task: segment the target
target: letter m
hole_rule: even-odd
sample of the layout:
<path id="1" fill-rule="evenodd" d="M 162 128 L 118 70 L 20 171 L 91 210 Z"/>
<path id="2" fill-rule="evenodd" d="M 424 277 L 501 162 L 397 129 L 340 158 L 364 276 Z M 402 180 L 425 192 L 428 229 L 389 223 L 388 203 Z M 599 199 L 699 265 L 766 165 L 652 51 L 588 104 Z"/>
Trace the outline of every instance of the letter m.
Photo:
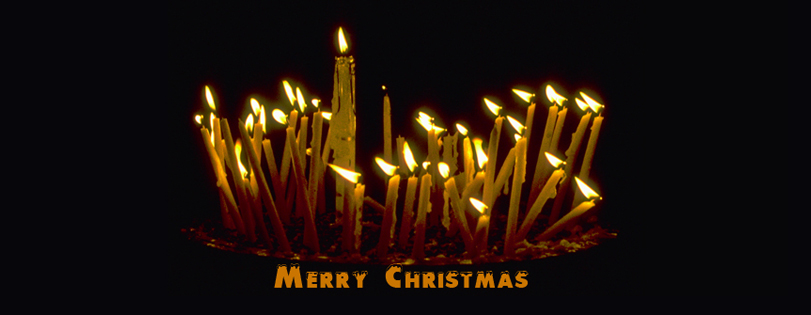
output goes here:
<path id="1" fill-rule="evenodd" d="M 290 288 L 293 282 L 295 282 L 295 288 L 302 288 L 302 281 L 300 273 L 300 269 L 298 264 L 291 264 L 289 271 L 285 264 L 279 264 L 277 267 L 277 271 L 275 283 L 274 288 L 281 288 L 283 280 L 285 287 Z"/>

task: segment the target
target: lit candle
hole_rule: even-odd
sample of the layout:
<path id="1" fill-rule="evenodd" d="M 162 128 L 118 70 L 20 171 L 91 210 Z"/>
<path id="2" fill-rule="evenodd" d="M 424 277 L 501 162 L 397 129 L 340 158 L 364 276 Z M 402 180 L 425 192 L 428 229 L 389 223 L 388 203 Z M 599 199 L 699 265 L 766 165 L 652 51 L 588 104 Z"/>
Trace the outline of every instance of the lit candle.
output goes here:
<path id="1" fill-rule="evenodd" d="M 200 130 L 213 167 L 218 180 L 217 185 L 226 198 L 227 205 L 229 206 L 229 214 L 237 230 L 240 234 L 245 235 L 245 227 L 239 212 L 237 205 L 226 178 L 225 171 L 210 140 L 209 133 L 207 129 L 204 127 Z"/>
<path id="2" fill-rule="evenodd" d="M 540 241 L 544 241 L 549 239 L 561 231 L 564 227 L 573 222 L 586 212 L 588 210 L 595 206 L 595 201 L 603 199 L 595 192 L 578 178 L 576 176 L 575 179 L 580 191 L 588 200 L 581 203 L 576 207 L 574 208 L 562 218 L 556 221 L 539 236 L 536 238 Z"/>
<path id="3" fill-rule="evenodd" d="M 458 133 L 456 133 L 452 136 L 449 134 L 443 138 L 443 148 L 442 152 L 443 158 L 442 160 L 448 165 L 450 174 L 455 174 L 457 170 L 457 161 L 458 157 L 457 144 Z"/>
<path id="4" fill-rule="evenodd" d="M 522 135 L 526 138 L 527 144 L 528 149 L 530 145 L 530 137 L 532 130 L 536 106 L 534 98 L 535 94 L 533 94 L 516 89 L 511 90 L 521 98 L 521 99 L 530 104 L 527 111 L 526 128 Z"/>
<path id="5" fill-rule="evenodd" d="M 283 153 L 280 175 L 281 175 L 282 185 L 287 188 L 288 184 L 288 181 L 290 169 L 291 157 L 291 153 L 290 148 L 295 146 L 287 142 L 291 141 L 285 137 L 285 145 Z M 291 127 L 295 130 L 298 119 L 298 113 L 294 108 L 290 113 L 286 120 L 287 128 Z"/>
<path id="6" fill-rule="evenodd" d="M 458 228 L 465 244 L 466 251 L 471 255 L 473 254 L 475 250 L 473 238 L 468 226 L 465 214 L 462 209 L 454 177 L 449 175 L 449 168 L 440 166 L 440 175 L 447 179 L 444 184 L 445 186 L 445 192 L 449 197 L 453 215 L 454 222 Z"/>
<path id="7" fill-rule="evenodd" d="M 260 193 L 264 203 L 269 210 L 267 213 L 271 220 L 271 222 L 276 238 L 280 245 L 283 252 L 290 252 L 291 250 L 281 221 L 269 189 L 267 182 L 261 169 L 255 168 L 254 171 L 257 177 Z M 252 146 L 249 136 L 246 129 L 239 127 L 241 137 L 248 146 Z M 252 166 L 252 167 L 259 166 L 258 156 L 250 154 L 248 156 Z M 227 120 L 224 125 L 227 126 Z M 252 147 L 248 149 L 253 151 Z M 242 124 L 240 120 L 240 127 Z"/>
<path id="8" fill-rule="evenodd" d="M 250 189 L 251 191 L 250 182 L 245 182 L 245 177 L 248 173 L 243 164 L 241 163 L 240 156 L 242 149 L 240 139 L 237 139 L 234 146 L 228 151 L 233 151 L 231 157 L 231 161 L 237 161 L 232 163 L 238 164 L 238 171 L 233 174 L 239 202 L 241 208 L 240 212 L 244 221 L 249 242 L 256 242 L 255 227 L 255 223 L 253 217 L 252 207 L 249 201 L 250 199 Z"/>
<path id="9" fill-rule="evenodd" d="M 391 110 L 390 99 L 387 92 L 384 97 L 383 104 L 383 122 L 384 154 L 384 158 L 386 162 L 392 163 L 392 150 L 391 117 Z M 385 86 L 382 86 L 383 90 L 387 90 Z"/>
<path id="10" fill-rule="evenodd" d="M 304 245 L 307 246 L 313 253 L 318 253 L 320 250 L 315 224 L 314 213 L 309 211 L 311 208 L 310 203 L 311 199 L 308 195 L 307 188 L 307 182 L 305 178 L 302 159 L 297 149 L 293 147 L 293 143 L 295 143 L 294 136 L 295 132 L 293 127 L 289 127 L 286 129 L 287 135 L 287 142 L 292 153 L 294 174 L 296 179 L 296 184 L 297 194 L 302 197 L 304 213 L 299 213 L 305 218 Z M 307 129 L 304 124 L 302 128 Z"/>
<path id="11" fill-rule="evenodd" d="M 547 200 L 556 196 L 557 192 L 555 187 L 557 186 L 559 181 L 563 178 L 565 174 L 564 170 L 559 168 L 566 163 L 547 152 L 545 152 L 546 159 L 556 169 L 546 182 L 537 199 L 531 204 L 531 208 L 527 212 L 527 214 L 513 242 L 519 242 L 525 238 L 535 220 L 542 210 Z"/>
<path id="12" fill-rule="evenodd" d="M 403 218 L 401 225 L 398 245 L 402 250 L 406 247 L 412 225 L 413 211 L 413 206 L 416 194 L 416 189 L 418 182 L 415 171 L 417 164 L 413 156 L 413 154 L 407 142 L 402 137 L 398 137 L 398 143 L 402 138 L 403 148 L 402 152 L 403 160 L 403 164 L 407 166 L 408 171 L 413 174 L 408 179 L 406 195 L 403 211 Z M 405 169 L 402 166 L 401 169 Z"/>
<path id="13" fill-rule="evenodd" d="M 479 213 L 475 235 L 475 240 L 478 252 L 485 253 L 487 252 L 487 238 L 486 231 L 489 226 L 490 217 L 487 213 L 487 207 L 484 203 L 479 200 L 472 197 L 468 199 L 470 202 Z M 477 252 L 474 256 L 478 256 Z"/>
<path id="14" fill-rule="evenodd" d="M 463 187 L 472 181 L 475 175 L 476 170 L 475 169 L 474 163 L 472 146 L 470 140 L 468 136 L 468 130 L 462 125 L 457 123 L 456 127 L 459 133 L 460 133 L 465 137 L 463 141 L 464 174 L 465 172 Z"/>
<path id="15" fill-rule="evenodd" d="M 354 70 L 355 65 L 353 56 L 341 56 L 336 58 L 335 73 L 334 77 L 335 81 L 333 95 L 333 115 L 330 128 L 331 138 L 328 140 L 333 151 L 334 165 L 350 170 L 355 170 L 355 156 L 356 132 Z M 336 178 L 336 210 L 342 213 L 344 203 L 342 194 L 344 181 Z M 339 27 L 338 34 L 340 53 L 344 54 L 349 48 L 343 30 Z"/>
<path id="16" fill-rule="evenodd" d="M 575 133 L 573 135 L 569 147 L 565 152 L 567 156 L 565 170 L 566 174 L 572 174 L 582 138 L 591 116 L 591 112 L 586 112 L 581 118 Z M 559 217 L 561 208 L 562 208 L 565 197 L 571 184 L 571 180 L 565 180 L 561 186 L 561 193 L 556 196 L 549 219 L 549 224 L 554 223 Z M 586 111 L 588 105 L 584 102 L 576 98 L 576 103 L 581 110 Z"/>
<path id="17" fill-rule="evenodd" d="M 488 158 L 491 162 L 486 164 L 483 198 L 486 205 L 485 211 L 487 216 L 491 216 L 492 207 L 495 199 L 494 182 L 496 171 L 496 165 L 501 128 L 503 120 L 503 117 L 499 116 L 495 119 L 495 123 L 490 135 L 490 140 L 488 150 Z M 499 115 L 501 107 L 485 98 L 485 102 L 487 106 L 495 115 Z M 484 234 L 484 240 L 487 241 L 489 230 L 489 225 L 485 227 Z"/>
<path id="18" fill-rule="evenodd" d="M 400 175 L 395 175 L 396 167 L 387 163 L 382 159 L 376 156 L 375 160 L 379 166 L 390 178 L 387 185 L 387 190 L 384 215 L 381 230 L 380 239 L 377 248 L 377 254 L 380 259 L 384 259 L 386 257 L 389 246 L 394 235 L 396 220 L 396 205 L 398 194 L 400 179 Z"/>
<path id="19" fill-rule="evenodd" d="M 422 260 L 425 256 L 424 249 L 426 218 L 427 214 L 431 207 L 430 198 L 430 190 L 432 186 L 432 177 L 428 172 L 422 176 L 420 185 L 419 204 L 417 215 L 416 227 L 414 245 L 412 251 L 412 258 L 416 260 Z"/>
<path id="20" fill-rule="evenodd" d="M 352 185 L 357 183 L 361 174 L 338 166 L 333 164 L 328 164 L 334 171 L 340 175 L 339 180 L 345 181 L 345 185 L 341 185 L 345 191 L 344 192 L 345 198 L 343 198 L 344 204 L 346 208 L 341 219 L 343 227 L 342 236 L 342 248 L 347 251 L 354 251 L 355 243 L 354 245 L 355 224 L 357 219 L 355 217 L 357 207 L 356 204 L 363 204 L 363 198 L 356 200 L 357 187 L 363 185 L 356 185 L 354 190 Z M 350 209 L 356 210 L 351 212 Z"/>
<path id="21" fill-rule="evenodd" d="M 230 216 L 229 216 L 227 206 L 224 195 L 221 188 L 218 187 L 218 194 L 220 198 L 220 202 L 221 218 L 224 226 L 228 229 L 232 229 L 232 230 L 236 228 Z M 202 125 L 202 120 L 204 116 L 202 115 L 195 115 L 194 118 L 198 125 Z M 203 141 L 208 141 L 207 136 Z M 216 167 L 214 170 L 215 174 L 217 173 Z"/>
<path id="22" fill-rule="evenodd" d="M 311 146 L 312 150 L 310 160 L 310 166 L 308 180 L 309 188 L 310 204 L 311 208 L 310 211 L 314 213 L 318 202 L 318 195 L 323 193 L 323 191 L 319 191 L 320 185 L 322 181 L 323 167 L 320 156 L 321 152 L 321 141 L 323 120 L 323 116 L 318 113 L 316 113 L 313 118 L 313 134 L 311 142 Z"/>
<path id="23" fill-rule="evenodd" d="M 598 103 L 584 93 L 580 92 L 581 95 L 594 113 L 598 113 L 598 116 L 593 119 L 591 130 L 585 153 L 583 162 L 580 169 L 579 178 L 588 179 L 593 157 L 603 120 L 601 108 L 605 108 L 603 105 Z"/>
<path id="24" fill-rule="evenodd" d="M 516 145 L 516 153 L 514 171 L 513 175 L 512 190 L 510 194 L 510 201 L 508 213 L 507 230 L 505 240 L 505 245 L 504 254 L 509 257 L 515 255 L 514 238 L 517 224 L 518 210 L 522 191 L 521 187 L 525 179 L 526 157 L 526 138 L 520 138 Z"/>
<path id="25" fill-rule="evenodd" d="M 495 180 L 494 185 L 494 192 L 498 195 L 507 182 L 507 180 L 513 172 L 514 166 L 515 165 L 516 147 L 510 149 L 503 163 Z"/>
<path id="26" fill-rule="evenodd" d="M 545 126 L 544 133 L 535 168 L 532 184 L 528 201 L 528 204 L 533 204 L 541 190 L 541 183 L 547 176 L 549 169 L 541 156 L 546 152 L 557 152 L 557 140 L 554 149 L 550 149 L 554 135 L 558 129 L 556 122 L 558 115 L 559 106 L 562 107 L 561 117 L 565 117 L 566 109 L 563 104 L 567 99 L 557 93 L 551 85 L 547 85 L 545 91 L 547 98 L 551 104 Z M 561 119 L 560 129 L 563 124 Z"/>
<path id="27" fill-rule="evenodd" d="M 278 171 L 273 150 L 269 139 L 263 139 L 262 144 L 268 164 L 269 172 L 275 195 L 275 206 L 279 212 L 281 218 L 286 224 L 290 224 L 289 217 L 289 211 L 287 211 L 285 203 L 283 202 L 284 190 Z"/>

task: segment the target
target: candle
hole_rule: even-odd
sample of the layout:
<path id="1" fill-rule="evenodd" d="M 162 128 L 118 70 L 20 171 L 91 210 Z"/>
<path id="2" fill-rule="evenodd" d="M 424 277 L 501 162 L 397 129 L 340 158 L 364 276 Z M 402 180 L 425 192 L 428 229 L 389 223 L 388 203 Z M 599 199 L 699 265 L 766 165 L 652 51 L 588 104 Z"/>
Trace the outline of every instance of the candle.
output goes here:
<path id="1" fill-rule="evenodd" d="M 512 147 L 502 165 L 494 183 L 494 190 L 497 195 L 500 192 L 507 182 L 507 180 L 513 172 L 514 167 L 515 163 L 516 151 L 516 147 Z"/>
<path id="2" fill-rule="evenodd" d="M 432 184 L 432 176 L 427 173 L 421 177 L 419 200 L 414 245 L 412 252 L 412 258 L 416 260 L 421 260 L 425 257 L 424 248 L 425 235 L 426 217 L 428 211 L 431 206 L 430 200 L 430 191 Z"/>
<path id="3" fill-rule="evenodd" d="M 245 228 L 236 203 L 226 178 L 225 172 L 214 148 L 209 139 L 209 134 L 206 128 L 201 128 L 201 133 L 213 167 L 215 169 L 215 173 L 218 179 L 217 185 L 226 198 L 227 204 L 229 207 L 229 213 L 233 222 L 237 230 L 240 234 L 245 234 Z"/>
<path id="4" fill-rule="evenodd" d="M 291 250 L 288 240 L 273 199 L 270 192 L 267 182 L 264 177 L 264 173 L 257 167 L 259 165 L 258 156 L 252 154 L 248 154 L 249 159 L 252 167 L 256 167 L 253 170 L 257 177 L 260 193 L 264 203 L 269 210 L 267 213 L 271 220 L 271 224 L 273 228 L 276 238 L 280 245 L 283 252 L 290 252 Z M 249 151 L 250 152 L 256 151 L 252 148 L 252 143 L 248 140 L 250 139 L 246 129 L 240 127 L 239 129 L 241 137 L 246 144 L 246 145 L 250 146 Z M 226 131 L 226 135 L 230 135 L 230 131 Z M 225 121 L 223 126 L 227 126 L 227 121 Z M 241 120 L 239 126 L 243 125 Z"/>
<path id="5" fill-rule="evenodd" d="M 289 141 L 285 136 L 285 141 L 280 174 L 283 187 L 288 187 L 288 179 L 290 167 L 291 155 L 290 147 L 292 146 L 287 142 Z M 295 109 L 290 112 L 289 116 L 286 120 L 286 124 L 291 127 L 295 130 L 298 119 L 298 113 Z"/>
<path id="6" fill-rule="evenodd" d="M 461 200 L 468 200 L 475 193 L 480 191 L 483 185 L 485 177 L 484 172 L 478 172 L 474 178 L 469 185 L 467 185 L 463 191 Z M 475 216 L 479 216 L 478 212 L 471 212 Z M 465 209 L 470 209 L 469 207 L 465 206 Z M 467 205 L 467 203 L 464 204 Z"/>
<path id="7" fill-rule="evenodd" d="M 595 199 L 602 199 L 599 195 L 581 181 L 578 177 L 574 177 L 582 193 L 588 200 L 581 203 L 576 207 L 574 208 L 562 218 L 556 221 L 539 236 L 536 238 L 540 241 L 548 240 L 562 230 L 566 226 L 571 223 L 572 223 L 588 210 L 595 206 Z"/>
<path id="8" fill-rule="evenodd" d="M 592 161 L 603 119 L 601 110 L 599 109 L 604 107 L 603 105 L 598 103 L 581 91 L 580 93 L 593 112 L 598 113 L 598 116 L 593 119 L 591 130 L 584 157 L 580 170 L 579 177 L 584 179 L 588 179 Z"/>
<path id="9" fill-rule="evenodd" d="M 383 123 L 384 153 L 384 157 L 385 161 L 390 163 L 393 162 L 392 157 L 392 151 L 391 116 L 391 110 L 390 99 L 387 92 L 384 97 L 383 104 Z M 385 86 L 383 86 L 383 90 L 386 90 Z"/>
<path id="10" fill-rule="evenodd" d="M 465 136 L 463 143 L 464 172 L 465 174 L 464 179 L 463 186 L 465 186 L 472 181 L 475 175 L 475 169 L 473 157 L 473 152 L 471 143 L 469 137 L 467 136 L 468 132 L 467 128 L 462 125 L 457 123 L 456 126 L 458 132 Z"/>
<path id="11" fill-rule="evenodd" d="M 398 246 L 402 249 L 404 249 L 407 243 L 412 226 L 413 208 L 418 180 L 414 172 L 417 165 L 412 152 L 407 142 L 403 139 L 402 141 L 403 151 L 402 149 L 403 162 L 407 167 L 408 171 L 412 173 L 412 176 L 408 178 L 408 183 L 406 193 L 406 197 L 403 210 L 403 220 L 401 224 Z M 399 137 L 398 141 L 403 138 Z"/>
<path id="12" fill-rule="evenodd" d="M 455 174 L 457 170 L 457 161 L 458 157 L 457 144 L 458 133 L 456 133 L 452 136 L 449 134 L 443 138 L 443 148 L 442 152 L 443 156 L 443 162 L 448 165 L 450 174 Z"/>
<path id="13" fill-rule="evenodd" d="M 229 153 L 233 162 L 238 165 L 238 171 L 232 175 L 234 175 L 234 180 L 237 191 L 238 200 L 241 207 L 241 213 L 245 226 L 249 242 L 256 242 L 255 227 L 255 223 L 253 219 L 253 213 L 250 201 L 250 182 L 245 182 L 245 177 L 248 173 L 243 164 L 241 163 L 240 156 L 242 150 L 240 139 L 237 139 L 234 146 L 229 146 Z"/>
<path id="14" fill-rule="evenodd" d="M 454 176 L 449 176 L 449 168 L 443 168 L 439 169 L 442 176 L 447 179 L 444 184 L 445 186 L 445 192 L 449 197 L 453 215 L 452 216 L 465 244 L 466 251 L 472 255 L 475 250 L 473 238 L 468 226 L 466 218 L 461 206 Z"/>
<path id="15" fill-rule="evenodd" d="M 297 149 L 293 147 L 294 139 L 294 127 L 288 127 L 286 131 L 287 133 L 287 142 L 292 153 L 294 174 L 296 179 L 296 185 L 297 193 L 301 198 L 304 203 L 302 207 L 305 213 L 301 213 L 305 220 L 304 243 L 309 249 L 317 254 L 320 250 L 315 224 L 314 213 L 310 211 L 310 198 L 306 189 L 307 185 L 307 182 L 305 178 L 302 159 Z M 302 128 L 306 129 L 306 125 L 302 125 Z"/>
<path id="16" fill-rule="evenodd" d="M 488 150 L 488 159 L 492 161 L 486 165 L 483 198 L 486 205 L 485 211 L 487 216 L 490 217 L 495 197 L 494 184 L 496 169 L 496 165 L 498 150 L 501 128 L 504 117 L 498 116 L 495 121 L 494 128 L 491 130 L 490 139 Z M 493 113 L 497 115 L 500 111 L 501 107 L 496 108 L 495 104 L 485 98 L 485 102 Z M 484 241 L 487 241 L 489 230 L 489 226 L 485 226 L 484 235 Z"/>
<path id="17" fill-rule="evenodd" d="M 392 238 L 393 238 L 396 221 L 396 204 L 398 196 L 400 177 L 399 175 L 395 175 L 396 168 L 377 156 L 375 160 L 380 167 L 390 178 L 387 185 L 387 190 L 384 215 L 381 228 L 380 239 L 377 248 L 377 254 L 380 259 L 385 258 Z"/>
<path id="18" fill-rule="evenodd" d="M 533 204 L 540 192 L 541 187 L 540 183 L 547 177 L 550 170 L 547 163 L 545 163 L 541 157 L 542 153 L 549 152 L 557 153 L 558 148 L 559 136 L 562 129 L 567 110 L 567 108 L 563 107 L 563 102 L 568 99 L 557 93 L 551 85 L 547 85 L 545 91 L 547 98 L 552 105 L 550 106 L 543 138 L 536 163 L 536 167 L 528 204 Z M 562 107 L 559 110 L 558 106 Z"/>
<path id="19" fill-rule="evenodd" d="M 555 188 L 560 180 L 565 176 L 565 170 L 558 168 L 566 163 L 545 151 L 546 158 L 551 165 L 557 169 L 552 174 L 546 182 L 537 199 L 531 204 L 531 208 L 527 212 L 527 214 L 513 242 L 519 242 L 525 238 L 535 220 L 542 210 L 547 200 L 556 196 L 557 192 Z"/>
<path id="20" fill-rule="evenodd" d="M 320 155 L 321 147 L 321 140 L 323 120 L 323 116 L 318 113 L 316 113 L 313 118 L 313 134 L 311 142 L 311 146 L 312 150 L 310 160 L 309 176 L 308 176 L 310 203 L 311 208 L 310 211 L 314 213 L 318 202 L 319 189 L 322 181 L 321 178 L 323 173 Z M 324 194 L 322 190 L 320 194 Z"/>
<path id="21" fill-rule="evenodd" d="M 355 153 L 356 133 L 354 71 L 355 64 L 352 56 L 336 57 L 335 73 L 334 77 L 335 81 L 333 95 L 333 115 L 330 130 L 332 138 L 328 140 L 333 151 L 334 165 L 350 170 L 355 170 Z M 342 180 L 336 179 L 336 211 L 341 212 L 344 204 L 343 197 L 340 192 L 344 191 Z M 341 55 L 349 49 L 342 28 L 339 28 L 338 36 Z"/>
<path id="22" fill-rule="evenodd" d="M 489 226 L 490 217 L 487 213 L 487 207 L 484 203 L 477 199 L 472 197 L 468 199 L 470 202 L 479 213 L 475 235 L 475 242 L 477 247 L 477 251 L 483 253 L 487 253 L 487 238 L 486 231 Z M 475 256 L 478 256 L 478 253 L 475 253 Z"/>
<path id="23" fill-rule="evenodd" d="M 516 229 L 519 205 L 522 191 L 521 186 L 524 182 L 526 163 L 526 138 L 520 138 L 516 145 L 516 156 L 513 176 L 512 191 L 510 195 L 510 203 L 508 213 L 507 230 L 505 240 L 505 245 L 504 254 L 509 257 L 515 255 L 514 238 Z"/>
<path id="24" fill-rule="evenodd" d="M 264 150 L 266 159 L 268 163 L 268 167 L 275 195 L 275 206 L 279 212 L 281 218 L 286 224 L 290 224 L 289 217 L 289 212 L 286 208 L 286 204 L 284 202 L 284 189 L 278 171 L 273 150 L 269 139 L 264 139 L 262 143 Z"/>
<path id="25" fill-rule="evenodd" d="M 569 147 L 565 152 L 567 156 L 565 170 L 566 174 L 572 174 L 582 138 L 591 116 L 591 112 L 586 112 L 581 118 L 575 133 L 573 135 Z M 561 186 L 561 193 L 556 196 L 549 219 L 549 224 L 554 223 L 559 217 L 561 208 L 562 208 L 565 196 L 571 184 L 571 180 L 565 180 Z M 585 111 L 588 106 L 586 103 L 576 98 L 576 102 L 581 110 Z"/>
<path id="26" fill-rule="evenodd" d="M 398 164 L 400 167 L 398 168 L 399 174 L 403 177 L 408 176 L 408 169 L 407 165 L 405 161 L 404 144 L 405 139 L 401 136 L 398 136 L 396 140 L 397 149 L 398 155 Z"/>
<path id="27" fill-rule="evenodd" d="M 357 183 L 361 174 L 338 166 L 333 164 L 327 164 L 341 177 L 335 177 L 338 179 L 346 182 L 345 185 L 340 185 L 344 189 L 343 193 L 346 198 L 342 198 L 346 211 L 336 213 L 336 215 L 344 214 L 341 217 L 343 227 L 342 236 L 342 248 L 347 251 L 353 250 L 354 246 L 354 235 L 355 229 L 354 225 L 355 221 L 355 211 L 350 211 L 350 209 L 356 209 L 356 204 L 363 203 L 363 199 L 356 200 L 356 191 L 354 191 L 352 185 Z"/>
<path id="28" fill-rule="evenodd" d="M 353 240 L 352 247 L 350 252 L 355 253 L 359 252 L 360 244 L 360 239 L 362 231 L 362 212 L 365 189 L 365 185 L 361 184 L 356 184 L 354 194 L 355 201 L 353 211 Z"/>

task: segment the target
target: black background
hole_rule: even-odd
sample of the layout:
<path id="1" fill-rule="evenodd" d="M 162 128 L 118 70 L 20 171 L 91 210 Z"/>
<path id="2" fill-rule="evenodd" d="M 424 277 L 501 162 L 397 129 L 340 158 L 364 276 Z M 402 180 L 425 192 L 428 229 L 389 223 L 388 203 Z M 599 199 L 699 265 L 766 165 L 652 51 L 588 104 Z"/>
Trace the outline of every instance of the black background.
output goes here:
<path id="1" fill-rule="evenodd" d="M 756 27 L 740 27 L 716 20 L 716 15 L 735 15 L 736 10 L 657 4 L 656 8 L 637 3 L 592 3 L 563 1 L 403 4 L 363 4 L 339 2 L 237 4 L 199 1 L 189 3 L 171 2 L 168 17 L 169 102 L 167 107 L 170 178 L 168 183 L 169 293 L 290 293 L 292 289 L 272 289 L 276 260 L 217 251 L 183 240 L 179 230 L 195 219 L 217 216 L 219 211 L 215 182 L 193 115 L 208 113 L 202 87 L 209 84 L 215 93 L 218 117 L 227 117 L 232 125 L 249 111 L 248 98 L 255 97 L 268 108 L 289 108 L 280 82 L 285 78 L 301 88 L 308 99 L 317 97 L 330 107 L 337 27 L 342 26 L 349 36 L 350 54 L 355 57 L 357 78 L 358 162 L 369 195 L 382 202 L 384 181 L 372 158 L 382 154 L 381 85 L 387 85 L 392 104 L 393 135 L 404 135 L 418 152 L 424 152 L 424 133 L 413 119 L 418 110 L 428 108 L 440 117 L 440 125 L 451 126 L 460 119 L 472 127 L 473 135 L 488 139 L 493 120 L 486 112 L 481 98 L 490 96 L 513 115 L 524 118 L 527 109 L 509 90 L 520 85 L 542 95 L 541 86 L 552 82 L 571 101 L 578 91 L 589 91 L 607 106 L 592 173 L 604 198 L 601 213 L 620 232 L 617 240 L 582 253 L 522 264 L 483 266 L 479 270 L 529 270 L 530 288 L 500 293 L 737 293 L 772 291 L 777 274 L 752 270 L 769 270 L 774 260 L 752 253 L 765 243 L 742 236 L 751 234 L 742 217 L 751 217 L 752 211 L 726 203 L 728 189 L 719 186 L 719 178 L 731 180 L 723 151 L 741 142 L 728 134 L 737 116 L 721 100 L 730 94 L 730 78 L 738 78 L 740 51 L 726 49 L 741 42 L 754 45 L 766 32 Z M 302 263 L 302 270 L 352 271 L 360 267 Z M 382 285 L 383 268 L 370 267 L 366 286 Z M 539 101 L 535 126 L 545 120 L 546 99 Z M 566 126 L 573 128 L 579 115 L 571 106 Z M 751 74 L 762 69 L 760 63 L 749 63 L 742 71 Z M 504 126 L 501 143 L 510 143 L 511 127 Z M 567 145 L 572 129 L 566 129 L 560 142 Z M 271 138 L 283 132 L 272 122 Z M 500 159 L 510 147 L 503 144 Z"/>

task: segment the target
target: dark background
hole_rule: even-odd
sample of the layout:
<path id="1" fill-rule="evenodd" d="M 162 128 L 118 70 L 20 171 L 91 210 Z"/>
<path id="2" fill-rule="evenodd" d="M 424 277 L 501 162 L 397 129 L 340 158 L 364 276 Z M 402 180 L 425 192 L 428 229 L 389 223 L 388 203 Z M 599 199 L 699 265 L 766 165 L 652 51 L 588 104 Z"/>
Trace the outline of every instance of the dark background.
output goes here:
<path id="1" fill-rule="evenodd" d="M 277 261 L 213 250 L 184 240 L 178 230 L 196 219 L 218 216 L 218 200 L 214 177 L 193 115 L 207 113 L 203 85 L 212 86 L 219 114 L 233 124 L 249 112 L 248 98 L 255 97 L 268 108 L 290 109 L 280 83 L 284 78 L 301 87 L 307 99 L 318 97 L 330 108 L 338 26 L 346 30 L 357 73 L 358 164 L 369 195 L 382 202 L 384 181 L 372 158 L 382 154 L 382 85 L 387 85 L 392 104 L 393 135 L 403 135 L 421 156 L 425 156 L 424 131 L 413 121 L 417 111 L 428 107 L 440 117 L 439 125 L 447 127 L 464 120 L 486 143 L 493 123 L 481 100 L 490 97 L 524 122 L 527 108 L 509 90 L 520 86 L 544 96 L 542 86 L 550 82 L 572 101 L 578 91 L 589 91 L 607 106 L 592 172 L 599 192 L 605 197 L 600 214 L 620 232 L 617 240 L 582 253 L 522 264 L 491 267 L 495 270 L 529 270 L 531 287 L 524 291 L 551 293 L 745 293 L 772 290 L 777 276 L 768 272 L 752 272 L 752 268 L 769 269 L 774 260 L 750 253 L 767 241 L 745 237 L 752 211 L 727 204 L 718 177 L 732 181 L 723 151 L 741 143 L 728 133 L 737 116 L 718 101 L 731 93 L 730 77 L 739 80 L 738 53 L 726 49 L 748 35 L 746 43 L 754 43 L 766 33 L 756 27 L 746 27 L 746 33 L 715 20 L 716 14 L 735 13 L 735 9 L 713 9 L 683 5 L 650 7 L 637 3 L 595 3 L 552 1 L 437 4 L 360 4 L 337 2 L 237 4 L 200 1 L 168 5 L 168 132 L 170 179 L 167 183 L 170 293 L 281 293 L 271 288 Z M 565 147 L 580 115 L 571 106 L 560 144 Z M 504 124 L 499 164 L 511 145 L 512 128 Z M 544 125 L 548 103 L 543 97 L 536 108 L 535 126 Z M 355 270 L 302 262 L 303 270 Z M 276 123 L 270 121 L 272 142 L 283 133 Z M 749 62 L 745 72 L 751 74 L 766 66 Z M 370 268 L 367 286 L 384 272 Z M 538 140 L 528 152 L 537 153 Z"/>

